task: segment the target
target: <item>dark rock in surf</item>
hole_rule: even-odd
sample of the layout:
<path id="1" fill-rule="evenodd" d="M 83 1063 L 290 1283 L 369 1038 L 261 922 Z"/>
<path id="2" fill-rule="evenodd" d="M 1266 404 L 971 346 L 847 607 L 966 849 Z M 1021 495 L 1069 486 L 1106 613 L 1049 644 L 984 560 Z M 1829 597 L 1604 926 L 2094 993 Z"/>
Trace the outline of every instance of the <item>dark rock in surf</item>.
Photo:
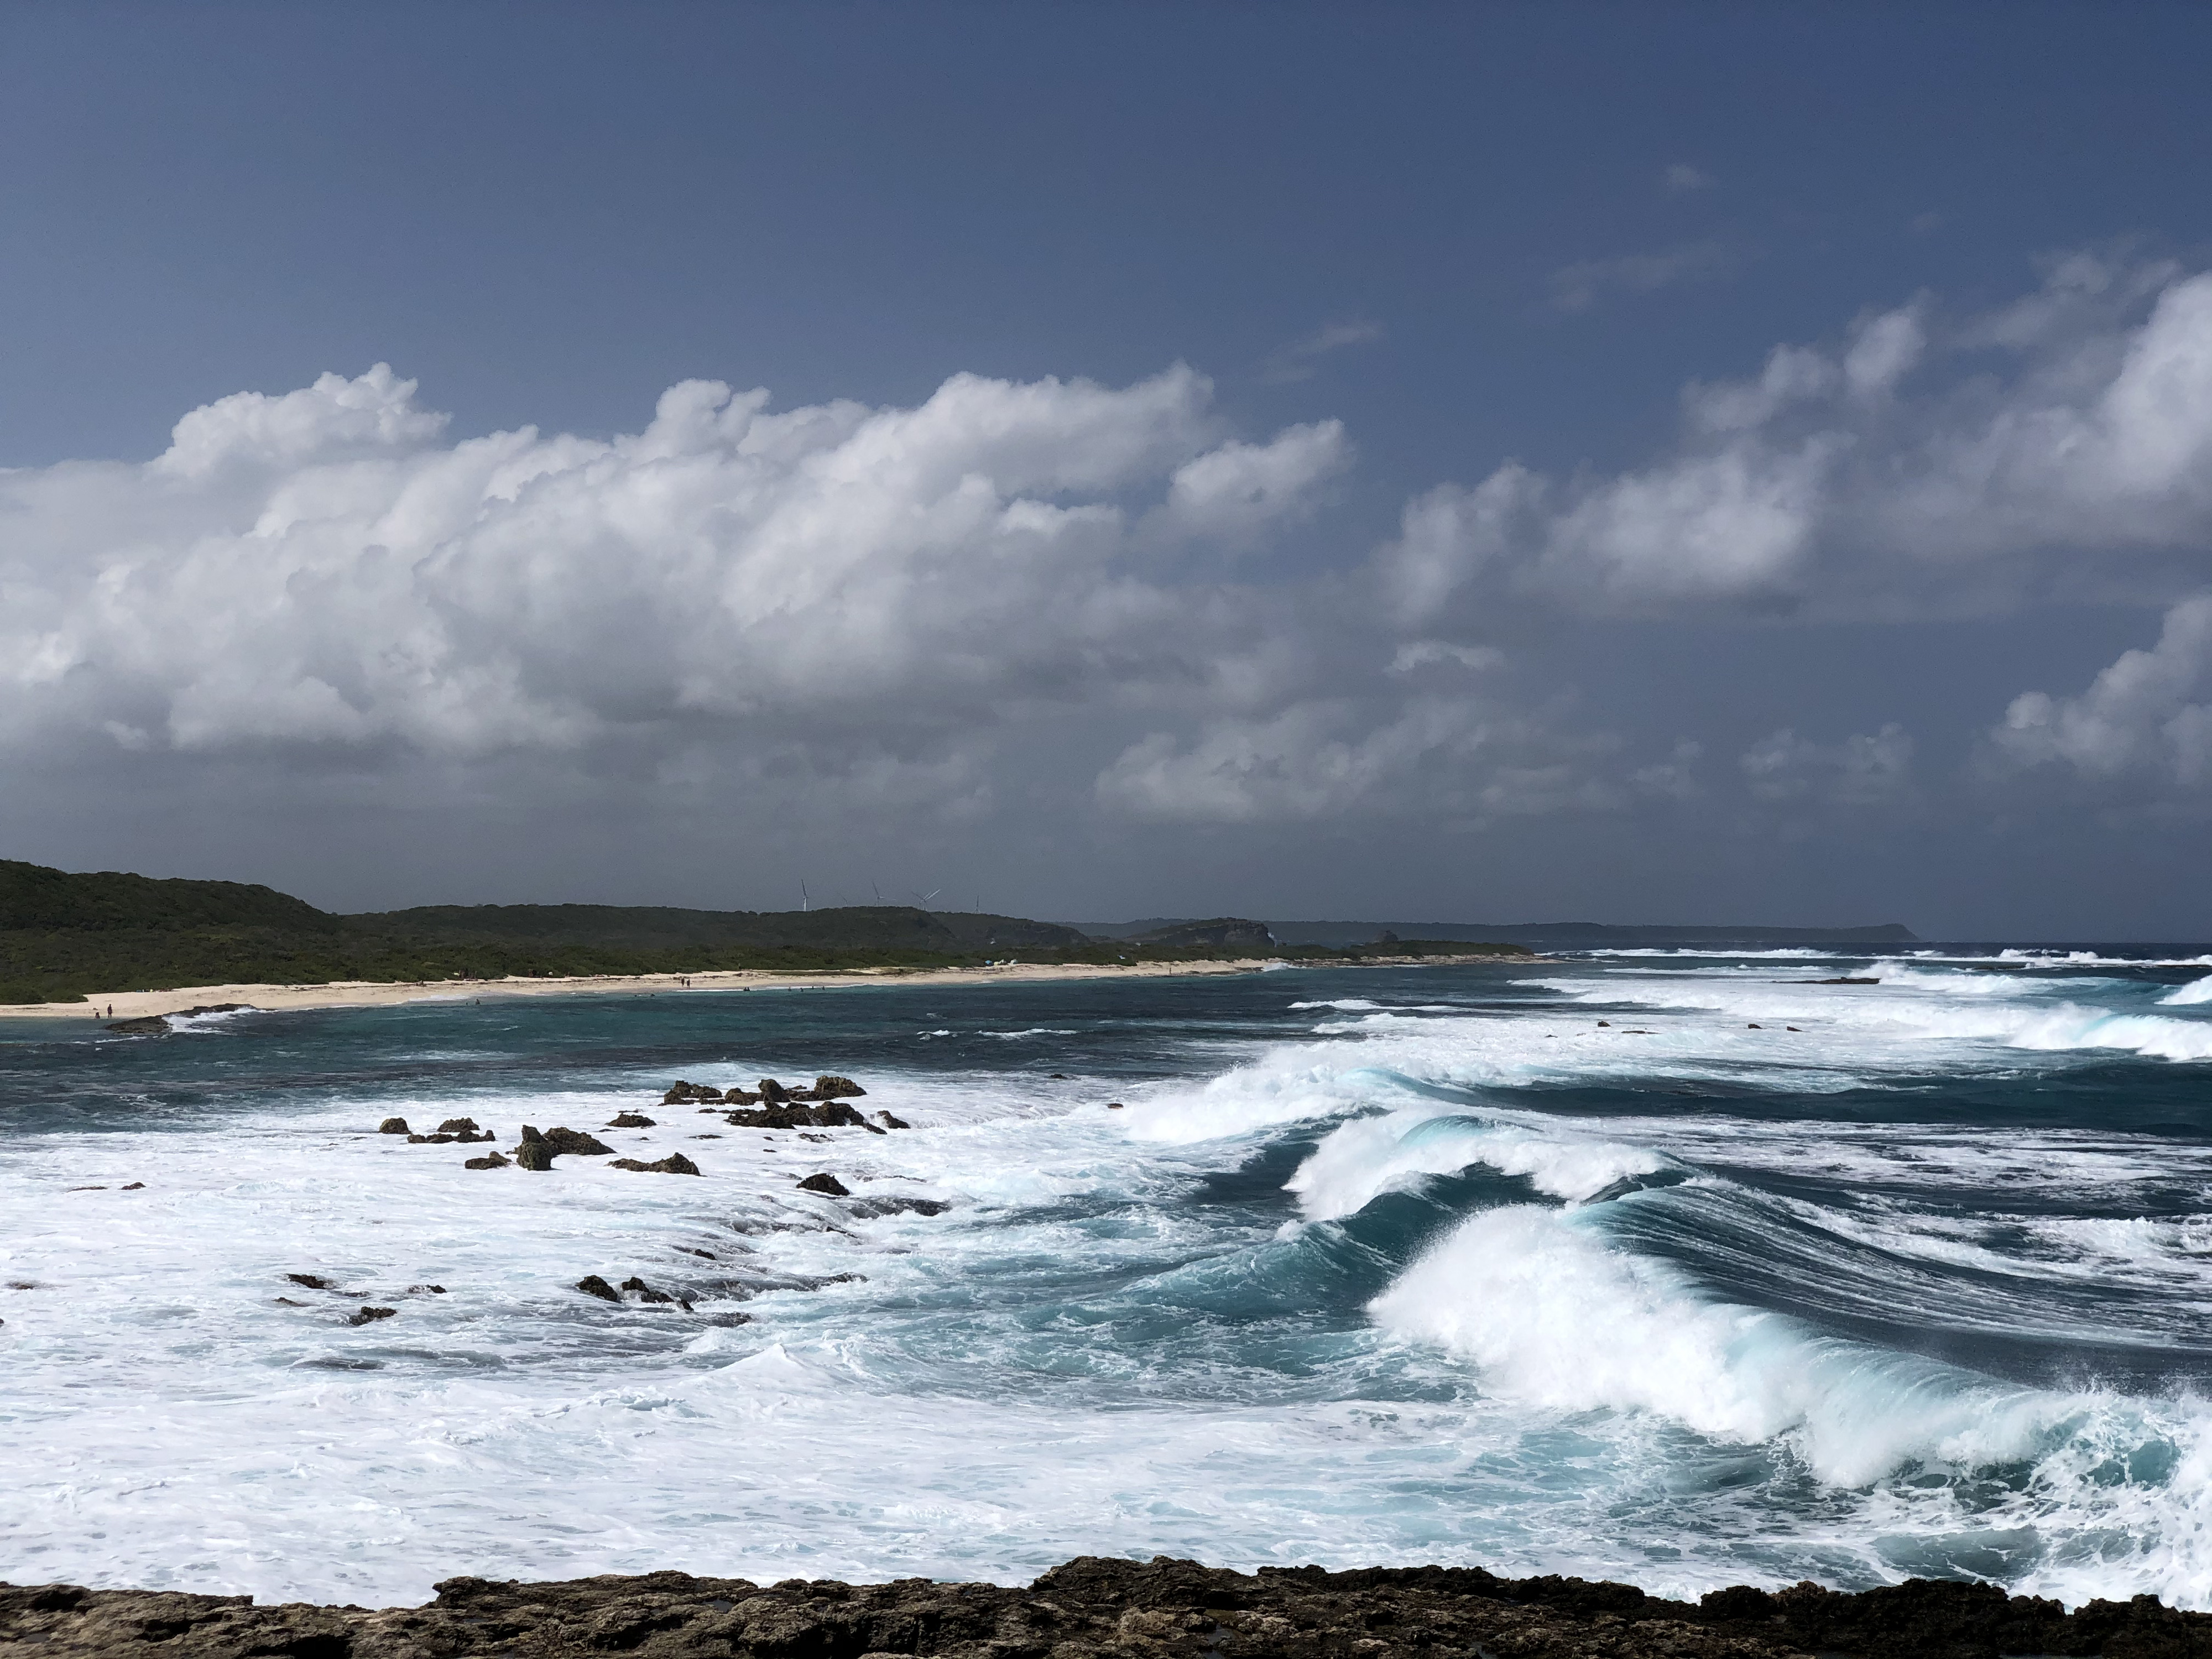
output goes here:
<path id="1" fill-rule="evenodd" d="M 835 1197 L 849 1196 L 849 1189 L 833 1175 L 824 1172 L 810 1176 L 796 1183 L 799 1188 Z"/>
<path id="2" fill-rule="evenodd" d="M 412 1133 L 405 1118 L 394 1116 L 383 1120 L 379 1127 L 379 1133 L 407 1135 Z"/>
<path id="3" fill-rule="evenodd" d="M 577 1131 L 562 1127 L 546 1131 L 542 1138 L 554 1155 L 601 1156 L 611 1155 L 614 1150 L 587 1133 Z"/>
<path id="4" fill-rule="evenodd" d="M 884 1132 L 860 1115 L 857 1109 L 838 1100 L 817 1105 L 793 1104 L 770 1106 L 728 1113 L 726 1119 L 733 1127 L 777 1128 L 857 1127 L 879 1133 Z"/>
<path id="5" fill-rule="evenodd" d="M 347 1324 L 352 1326 L 362 1326 L 395 1316 L 398 1310 L 392 1308 L 364 1306 L 346 1320 Z"/>
<path id="6" fill-rule="evenodd" d="M 518 1167 L 534 1171 L 550 1171 L 553 1167 L 555 1155 L 551 1147 L 543 1138 L 525 1139 L 514 1151 L 514 1162 Z"/>
<path id="7" fill-rule="evenodd" d="M 252 1006 L 240 1003 L 222 1003 L 212 1005 L 200 1005 L 161 1015 L 143 1017 L 106 1024 L 106 1030 L 125 1034 L 167 1035 L 173 1030 L 171 1021 L 214 1014 L 250 1011 Z"/>
<path id="8" fill-rule="evenodd" d="M 855 1200 L 850 1212 L 860 1218 L 874 1218 L 908 1213 L 932 1218 L 946 1212 L 952 1207 L 947 1201 L 918 1197 L 895 1196 Z"/>
<path id="9" fill-rule="evenodd" d="M 437 1133 L 457 1135 L 475 1135 L 478 1131 L 479 1127 L 472 1117 L 459 1117 L 447 1119 L 439 1125 Z"/>
<path id="10" fill-rule="evenodd" d="M 650 1172 L 698 1176 L 702 1173 L 697 1165 L 680 1152 L 676 1152 L 659 1160 L 650 1163 L 628 1158 L 614 1159 L 609 1167 L 635 1172 Z"/>
<path id="11" fill-rule="evenodd" d="M 632 1112 L 623 1112 L 610 1121 L 608 1127 L 621 1128 L 637 1128 L 656 1127 L 656 1121 L 640 1114 Z"/>
<path id="12" fill-rule="evenodd" d="M 577 1282 L 574 1288 L 585 1293 L 611 1303 L 619 1303 L 622 1299 L 619 1292 L 601 1276 L 592 1273 Z"/>
<path id="13" fill-rule="evenodd" d="M 711 1086 L 696 1085 L 680 1079 L 669 1088 L 663 1097 L 662 1103 L 665 1105 L 681 1104 L 689 1102 L 720 1102 L 725 1097 L 722 1091 Z"/>
<path id="14" fill-rule="evenodd" d="M 636 1291 L 643 1301 L 648 1304 L 672 1304 L 678 1299 L 672 1296 L 650 1287 L 640 1277 L 633 1276 L 620 1285 L 619 1290 L 624 1291 Z"/>
<path id="15" fill-rule="evenodd" d="M 321 1276 L 309 1273 L 294 1273 L 284 1275 L 289 1282 L 307 1288 L 327 1291 L 335 1288 L 334 1282 Z"/>
<path id="16" fill-rule="evenodd" d="M 775 1079 L 766 1078 L 758 1080 L 758 1099 L 763 1103 L 772 1105 L 782 1105 L 792 1099 L 791 1091 Z"/>
<path id="17" fill-rule="evenodd" d="M 850 1079 L 832 1074 L 818 1075 L 813 1088 L 806 1093 L 814 1100 L 825 1102 L 844 1097 L 862 1097 L 867 1093 L 866 1090 Z"/>
<path id="18" fill-rule="evenodd" d="M 876 1115 L 884 1129 L 901 1130 L 910 1128 L 910 1123 L 898 1118 L 887 1109 L 879 1109 Z"/>
<path id="19" fill-rule="evenodd" d="M 495 1151 L 465 1160 L 463 1167 L 472 1170 L 484 1170 L 510 1167 L 510 1161 Z"/>
<path id="20" fill-rule="evenodd" d="M 762 1128 L 790 1128 L 811 1121 L 810 1109 L 785 1107 L 744 1109 L 726 1114 L 725 1121 L 732 1127 Z"/>
<path id="21" fill-rule="evenodd" d="M 428 1135 L 410 1133 L 407 1138 L 410 1144 L 453 1144 L 463 1138 L 451 1133 L 441 1133 Z M 473 1136 L 466 1138 L 473 1140 Z"/>

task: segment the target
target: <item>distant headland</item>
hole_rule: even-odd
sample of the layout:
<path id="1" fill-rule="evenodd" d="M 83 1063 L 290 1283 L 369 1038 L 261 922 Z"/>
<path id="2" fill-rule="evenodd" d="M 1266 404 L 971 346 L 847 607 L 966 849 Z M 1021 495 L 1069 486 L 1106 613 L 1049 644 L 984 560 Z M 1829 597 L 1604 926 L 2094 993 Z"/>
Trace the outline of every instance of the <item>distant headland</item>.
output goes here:
<path id="1" fill-rule="evenodd" d="M 1841 927 L 1687 925 L 1615 925 L 1577 921 L 1539 923 L 1274 921 L 1266 924 L 1275 941 L 1285 945 L 1336 945 L 1371 943 L 1382 938 L 1516 942 L 1536 948 L 1607 949 L 1662 947 L 1766 948 L 1794 946 L 1892 946 L 1920 943 L 1918 937 L 1901 923 Z M 1170 918 L 1155 918 L 1126 923 L 1079 923 L 1083 932 L 1100 938 L 1121 938 L 1194 924 Z"/>
<path id="2" fill-rule="evenodd" d="M 881 905 L 772 912 L 579 904 L 442 906 L 337 915 L 263 885 L 107 872 L 75 873 L 27 862 L 0 860 L 0 1006 L 27 1008 L 186 990 L 236 1000 L 253 988 L 288 988 L 287 1003 L 305 1006 L 307 989 L 345 987 L 605 989 L 609 980 L 675 984 L 832 976 L 1020 971 L 1024 974 L 1237 971 L 1268 961 L 1345 965 L 1526 958 L 1542 949 L 1683 945 L 1740 948 L 1780 945 L 1895 945 L 1915 940 L 1902 925 L 1849 929 L 1440 923 L 1271 922 L 1233 916 L 1072 925 L 999 915 Z M 134 1006 L 141 1017 L 171 1010 Z"/>

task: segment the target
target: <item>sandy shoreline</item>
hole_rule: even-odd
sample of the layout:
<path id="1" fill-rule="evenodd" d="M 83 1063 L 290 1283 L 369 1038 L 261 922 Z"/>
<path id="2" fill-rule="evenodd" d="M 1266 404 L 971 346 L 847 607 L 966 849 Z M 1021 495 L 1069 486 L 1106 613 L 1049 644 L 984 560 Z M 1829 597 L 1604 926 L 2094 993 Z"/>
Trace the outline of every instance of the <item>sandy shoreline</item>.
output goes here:
<path id="1" fill-rule="evenodd" d="M 105 1020 L 149 1018 L 219 1003 L 242 1003 L 261 1011 L 374 1006 L 425 1001 L 472 1001 L 490 998 L 598 994 L 650 994 L 779 988 L 829 988 L 867 985 L 981 985 L 1046 981 L 1198 976 L 1261 972 L 1272 963 L 1257 961 L 1208 960 L 1109 965 L 1030 963 L 942 969 L 884 968 L 789 973 L 765 969 L 695 973 L 398 982 L 365 981 L 301 985 L 227 984 L 164 990 L 93 994 L 85 1002 L 0 1006 L 0 1017 Z M 1522 965 L 1540 958 L 1455 956 L 1310 965 L 1378 966 L 1443 965 L 1504 961 Z"/>

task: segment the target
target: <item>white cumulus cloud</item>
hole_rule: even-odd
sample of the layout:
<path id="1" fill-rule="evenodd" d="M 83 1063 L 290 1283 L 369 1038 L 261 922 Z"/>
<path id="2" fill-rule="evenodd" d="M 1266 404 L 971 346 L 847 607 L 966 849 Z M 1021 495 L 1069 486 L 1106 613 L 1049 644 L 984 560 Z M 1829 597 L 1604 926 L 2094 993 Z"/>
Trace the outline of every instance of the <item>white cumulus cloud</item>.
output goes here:
<path id="1" fill-rule="evenodd" d="M 765 393 L 695 380 L 669 389 L 644 430 L 603 442 L 526 428 L 451 442 L 410 383 L 382 367 L 275 398 L 241 392 L 185 416 L 168 451 L 149 464 L 86 463 L 0 474 L 0 510 L 10 529 L 0 562 L 0 738 L 16 745 L 100 740 L 131 750 L 216 751 L 297 744 L 479 757 L 506 749 L 575 749 L 611 735 L 724 733 L 761 744 L 844 724 L 874 732 L 985 724 L 1026 701 L 1053 704 L 1155 685 L 1196 685 L 1240 670 L 1239 644 L 1265 643 L 1269 599 L 1188 588 L 1155 571 L 1140 520 L 1188 543 L 1243 546 L 1311 511 L 1313 489 L 1349 463 L 1340 424 L 1300 425 L 1257 444 L 1224 433 L 1205 378 L 1181 367 L 1119 390 L 1079 380 L 1018 383 L 957 374 L 920 407 L 876 409 L 844 402 L 775 412 Z"/>
<path id="2" fill-rule="evenodd" d="M 2099 673 L 2088 689 L 2071 697 L 2031 690 L 2016 697 L 1990 735 L 1999 753 L 2017 767 L 2064 766 L 2087 779 L 2102 781 L 2136 771 L 2187 787 L 2212 782 L 2212 702 L 2193 700 L 2202 690 L 2212 690 L 2212 592 L 2194 596 L 2167 611 L 2158 643 L 2149 650 L 2130 649 Z"/>
<path id="3" fill-rule="evenodd" d="M 1407 627 L 1518 597 L 1586 614 L 1651 614 L 1712 604 L 1869 617 L 1990 614 L 2049 598 L 2171 599 L 2198 583 L 2212 543 L 2212 276 L 2162 264 L 2125 266 L 2084 255 L 2056 263 L 2039 292 L 1987 315 L 1947 320 L 1926 298 L 1862 318 L 1832 346 L 1777 346 L 1755 376 L 1687 386 L 1673 453 L 1626 471 L 1555 478 L 1510 460 L 1473 488 L 1445 484 L 1415 499 L 1376 562 L 1386 603 Z"/>

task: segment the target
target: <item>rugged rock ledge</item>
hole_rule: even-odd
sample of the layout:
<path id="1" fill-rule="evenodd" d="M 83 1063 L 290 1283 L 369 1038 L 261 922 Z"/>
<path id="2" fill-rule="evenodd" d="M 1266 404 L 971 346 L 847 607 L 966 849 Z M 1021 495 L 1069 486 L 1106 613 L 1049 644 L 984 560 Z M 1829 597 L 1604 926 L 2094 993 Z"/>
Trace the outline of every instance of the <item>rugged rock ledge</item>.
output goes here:
<path id="1" fill-rule="evenodd" d="M 0 1656 L 161 1656 L 163 1659 L 446 1659 L 631 1654 L 651 1659 L 853 1659 L 934 1655 L 953 1659 L 1997 1659 L 2000 1655 L 2101 1655 L 2112 1659 L 2172 1659 L 2212 1654 L 2212 1615 L 2172 1612 L 2153 1598 L 2093 1602 L 2069 1614 L 2056 1601 L 2013 1597 L 1987 1585 L 1921 1581 L 1851 1595 L 1805 1584 L 1774 1595 L 1741 1587 L 1711 1593 L 1697 1605 L 1654 1599 L 1629 1586 L 1553 1577 L 1506 1581 L 1478 1569 L 1262 1569 L 1253 1577 L 1161 1557 L 1148 1564 L 1086 1556 L 1047 1572 L 1025 1590 L 913 1579 L 869 1587 L 793 1579 L 771 1586 L 669 1572 L 536 1584 L 449 1578 L 427 1607 L 397 1609 L 253 1605 L 249 1597 L 0 1586 Z"/>

